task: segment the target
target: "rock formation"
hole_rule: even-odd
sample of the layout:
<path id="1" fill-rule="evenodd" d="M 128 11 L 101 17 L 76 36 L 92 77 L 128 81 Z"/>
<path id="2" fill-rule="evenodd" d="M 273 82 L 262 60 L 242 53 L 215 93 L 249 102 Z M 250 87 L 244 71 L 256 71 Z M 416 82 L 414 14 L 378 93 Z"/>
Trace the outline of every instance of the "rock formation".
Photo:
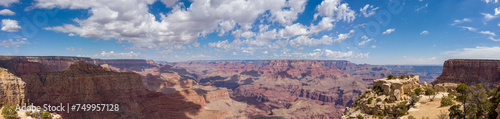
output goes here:
<path id="1" fill-rule="evenodd" d="M 443 73 L 431 84 L 450 83 L 464 83 L 467 85 L 475 85 L 479 83 L 483 84 L 485 88 L 491 89 L 496 87 L 496 85 L 500 83 L 500 73 L 497 68 L 500 66 L 500 60 L 489 60 L 467 59 L 451 59 L 444 62 L 443 68 Z"/>
<path id="2" fill-rule="evenodd" d="M 22 80 L 26 82 L 25 94 L 27 102 L 32 103 L 36 105 L 49 104 L 55 105 L 60 103 L 81 104 L 103 104 L 112 103 L 120 105 L 120 111 L 112 112 L 105 111 L 99 112 L 85 112 L 85 111 L 66 113 L 67 112 L 57 112 L 65 118 L 163 118 L 167 117 L 172 118 L 219 118 L 224 115 L 225 111 L 214 111 L 206 110 L 202 108 L 205 104 L 204 98 L 198 94 L 193 90 L 188 89 L 179 91 L 171 94 L 165 94 L 146 90 L 142 85 L 140 75 L 129 72 L 119 72 L 105 71 L 102 67 L 89 64 L 83 61 L 72 64 L 66 71 L 43 73 L 33 73 L 22 76 Z"/>
<path id="3" fill-rule="evenodd" d="M 388 79 L 386 78 L 374 80 L 373 87 L 362 94 L 351 107 L 346 108 L 342 117 L 343 118 L 356 118 L 357 115 L 368 115 L 368 116 L 377 114 L 380 115 L 386 115 L 392 118 L 400 113 L 401 107 L 397 107 L 399 103 L 403 103 L 405 107 L 410 104 L 406 104 L 410 99 L 409 95 L 412 91 L 420 86 L 418 83 L 420 77 L 416 76 L 415 77 L 403 79 Z"/>
<path id="4" fill-rule="evenodd" d="M 50 72 L 50 69 L 39 63 L 37 63 L 31 62 L 24 58 L 18 57 L 4 57 L 0 56 L 0 67 L 6 68 L 7 69 L 12 73 L 17 76 L 21 76 L 30 73 L 35 73 Z"/>
<path id="5" fill-rule="evenodd" d="M 18 77 L 11 73 L 6 69 L 0 67 L 0 104 L 7 104 L 12 105 L 23 104 L 25 101 L 25 95 L 24 95 L 26 83 L 23 81 Z"/>

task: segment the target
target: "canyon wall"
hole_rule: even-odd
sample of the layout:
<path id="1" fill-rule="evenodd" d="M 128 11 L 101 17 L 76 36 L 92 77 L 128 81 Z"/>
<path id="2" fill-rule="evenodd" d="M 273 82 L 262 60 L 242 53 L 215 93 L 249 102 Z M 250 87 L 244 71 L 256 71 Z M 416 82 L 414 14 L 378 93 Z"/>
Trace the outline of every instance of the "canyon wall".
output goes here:
<path id="1" fill-rule="evenodd" d="M 23 104 L 25 101 L 25 96 L 24 94 L 26 83 L 20 78 L 11 73 L 6 69 L 0 67 L 0 104 L 7 104 L 12 105 Z"/>
<path id="2" fill-rule="evenodd" d="M 448 83 L 464 83 L 468 85 L 472 85 L 482 83 L 486 89 L 487 88 L 491 89 L 497 87 L 500 82 L 500 71 L 497 70 L 500 65 L 500 60 L 489 60 L 467 59 L 451 59 L 444 62 L 443 68 L 443 73 L 431 84 Z"/>
<path id="3" fill-rule="evenodd" d="M 82 61 L 72 64 L 67 70 L 59 72 L 39 73 L 33 73 L 22 76 L 22 80 L 26 83 L 25 94 L 27 102 L 37 105 L 47 104 L 56 105 L 60 103 L 81 104 L 119 104 L 120 110 L 115 112 L 109 111 L 96 112 L 88 111 L 70 112 L 72 113 L 61 112 L 57 112 L 65 118 L 163 118 L 167 117 L 172 118 L 220 118 L 226 112 L 220 111 L 209 111 L 202 108 L 205 104 L 204 98 L 192 90 L 188 89 L 169 94 L 165 94 L 146 90 L 142 85 L 140 75 L 130 72 L 121 72 L 105 71 L 102 67 L 93 65 Z"/>

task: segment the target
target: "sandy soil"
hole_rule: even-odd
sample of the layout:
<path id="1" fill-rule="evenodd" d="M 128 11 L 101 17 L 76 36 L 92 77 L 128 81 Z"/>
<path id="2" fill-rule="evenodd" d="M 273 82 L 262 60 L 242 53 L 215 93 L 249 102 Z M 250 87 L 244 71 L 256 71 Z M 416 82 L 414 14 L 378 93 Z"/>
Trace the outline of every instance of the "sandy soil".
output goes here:
<path id="1" fill-rule="evenodd" d="M 437 118 L 440 113 L 446 113 L 447 116 L 448 114 L 448 109 L 452 106 L 447 106 L 443 107 L 439 106 L 441 105 L 440 102 L 443 95 L 447 97 L 448 93 L 442 93 L 442 92 L 437 94 L 433 101 L 430 101 L 430 100 L 429 96 L 421 96 L 420 102 L 416 104 L 415 107 L 411 108 L 410 108 L 408 116 L 411 115 L 418 119 L 422 119 L 424 117 L 429 117 L 429 119 L 433 119 Z M 455 104 L 458 104 L 456 101 Z"/>

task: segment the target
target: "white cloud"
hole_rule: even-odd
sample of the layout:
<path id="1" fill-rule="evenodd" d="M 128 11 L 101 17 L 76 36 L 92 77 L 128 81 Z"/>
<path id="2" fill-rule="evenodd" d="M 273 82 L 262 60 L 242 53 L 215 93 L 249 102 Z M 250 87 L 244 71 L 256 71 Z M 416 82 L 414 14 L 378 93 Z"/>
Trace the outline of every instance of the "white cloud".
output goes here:
<path id="1" fill-rule="evenodd" d="M 76 49 L 72 47 L 68 47 L 68 48 L 65 49 L 69 51 L 74 51 Z"/>
<path id="2" fill-rule="evenodd" d="M 166 7 L 171 7 L 175 5 L 179 0 L 162 0 L 160 1 L 166 5 Z"/>
<path id="3" fill-rule="evenodd" d="M 316 59 L 320 58 L 335 59 L 341 59 L 358 58 L 368 58 L 369 53 L 358 53 L 351 51 L 344 52 L 338 51 L 334 51 L 327 49 L 316 49 L 311 53 L 306 53 L 308 54 L 300 53 L 292 53 L 292 55 L 299 57 L 308 57 Z"/>
<path id="4" fill-rule="evenodd" d="M 421 32 L 420 35 L 427 35 L 429 32 L 426 30 L 425 30 Z"/>
<path id="5" fill-rule="evenodd" d="M 500 28 L 500 23 L 496 26 L 499 26 Z"/>
<path id="6" fill-rule="evenodd" d="M 395 28 L 391 29 L 388 29 L 381 34 L 385 34 L 383 35 L 388 34 L 389 34 L 395 31 Z"/>
<path id="7" fill-rule="evenodd" d="M 327 45 L 331 45 L 333 43 L 333 39 L 330 37 L 325 35 L 320 39 L 309 38 L 308 36 L 300 36 L 292 40 L 291 39 L 289 45 L 297 47 L 298 46 L 312 46 Z"/>
<path id="8" fill-rule="evenodd" d="M 490 31 L 479 31 L 479 33 L 487 35 L 496 36 L 496 34 Z"/>
<path id="9" fill-rule="evenodd" d="M 0 3 L 1 6 L 8 7 L 13 3 L 17 3 L 20 1 L 18 0 L 1 0 Z"/>
<path id="10" fill-rule="evenodd" d="M 462 26 L 457 26 L 465 30 L 473 31 L 473 32 L 477 31 L 477 29 L 472 27 Z"/>
<path id="11" fill-rule="evenodd" d="M 485 20 L 488 21 L 499 17 L 500 15 L 500 6 L 499 8 L 495 8 L 494 10 L 494 14 L 484 13 L 480 13 L 483 15 L 484 15 Z"/>
<path id="12" fill-rule="evenodd" d="M 333 42 L 338 44 L 345 40 L 352 37 L 353 35 L 354 37 L 354 33 L 355 31 L 354 30 L 350 30 L 349 33 L 341 34 L 338 35 L 336 39 L 332 40 L 335 41 Z"/>
<path id="13" fill-rule="evenodd" d="M 99 54 L 94 55 L 94 57 L 105 58 L 136 58 L 142 55 L 140 54 L 142 53 L 134 53 L 133 51 L 129 52 L 118 53 L 113 51 L 108 52 L 104 51 L 103 51 Z"/>
<path id="14" fill-rule="evenodd" d="M 307 2 L 307 0 L 288 0 L 285 7 L 290 9 L 271 10 L 271 18 L 270 16 L 271 21 L 278 22 L 281 24 L 288 25 L 290 24 L 298 18 L 298 14 L 302 13 L 305 9 L 305 6 Z"/>
<path id="15" fill-rule="evenodd" d="M 374 15 L 376 10 L 380 8 L 379 7 L 375 7 L 375 9 L 373 5 L 366 4 L 368 5 L 365 5 L 362 9 L 361 7 L 360 12 L 364 15 L 362 16 L 368 17 Z M 372 9 L 368 11 L 368 8 Z"/>
<path id="16" fill-rule="evenodd" d="M 341 0 L 324 0 L 321 4 L 316 7 L 316 10 L 319 12 L 314 15 L 314 19 L 315 19 L 319 16 L 324 17 L 329 17 L 333 19 L 334 20 L 339 21 L 341 20 L 349 22 L 353 21 L 355 18 L 355 11 L 354 11 L 349 7 L 348 3 L 340 3 Z"/>
<path id="17" fill-rule="evenodd" d="M 101 39 L 116 39 L 121 41 L 125 40 L 134 44 L 133 48 L 151 49 L 152 48 L 164 47 L 173 44 L 182 44 L 193 43 L 200 37 L 204 37 L 208 34 L 218 31 L 220 35 L 228 32 L 237 26 L 241 27 L 242 33 L 252 27 L 252 23 L 260 16 L 267 14 L 266 11 L 277 11 L 282 10 L 286 7 L 290 7 L 289 10 L 297 8 L 296 12 L 300 12 L 302 6 L 295 3 L 289 3 L 285 0 L 254 0 L 250 1 L 244 0 L 221 0 L 215 1 L 203 0 L 193 1 L 189 8 L 184 9 L 181 5 L 174 5 L 169 13 L 165 14 L 160 14 L 160 21 L 156 21 L 155 16 L 149 12 L 149 6 L 156 0 L 104 1 L 88 1 L 84 0 L 66 1 L 41 0 L 35 3 L 35 7 L 42 8 L 51 8 L 58 7 L 64 9 L 89 9 L 91 16 L 85 19 L 75 19 L 76 25 L 70 24 L 66 24 L 61 26 L 49 27 L 44 29 L 67 33 L 73 33 L 82 37 Z M 286 17 L 287 21 L 295 18 Z"/>
<path id="18" fill-rule="evenodd" d="M 452 26 L 466 22 L 472 22 L 472 20 L 468 18 L 465 18 L 461 20 L 459 19 L 454 20 L 452 24 L 449 24 Z"/>
<path id="19" fill-rule="evenodd" d="M 372 45 L 371 48 L 377 48 L 377 46 L 376 45 Z"/>
<path id="20" fill-rule="evenodd" d="M 497 0 L 483 0 L 487 3 L 491 3 L 489 2 L 493 3 L 497 3 L 499 1 Z"/>
<path id="21" fill-rule="evenodd" d="M 442 54 L 444 54 L 449 56 L 452 58 L 472 59 L 500 59 L 500 55 L 497 54 L 500 54 L 500 47 L 494 46 L 495 47 L 490 47 L 478 46 L 474 48 L 465 48 L 457 50 L 451 51 L 447 51 Z"/>
<path id="22" fill-rule="evenodd" d="M 23 39 L 18 39 L 12 40 L 14 39 L 4 40 L 0 41 L 0 46 L 9 47 L 13 46 L 20 47 L 23 45 L 30 44 L 30 43 L 26 41 L 26 38 L 21 38 Z"/>
<path id="23" fill-rule="evenodd" d="M 8 9 L 2 9 L 4 10 L 0 10 L 0 15 L 10 16 L 15 15 L 15 12 L 12 11 Z"/>
<path id="24" fill-rule="evenodd" d="M 9 19 L 3 19 L 2 22 L 2 26 L 1 30 L 3 31 L 10 32 L 17 32 L 20 28 L 21 30 L 21 26 L 18 25 L 18 21 Z"/>
<path id="25" fill-rule="evenodd" d="M 371 41 L 373 41 L 373 38 L 368 39 L 368 37 L 364 36 L 363 35 L 362 39 L 367 39 L 365 40 L 364 40 L 357 44 L 359 45 L 360 45 L 360 46 L 365 44 Z"/>
<path id="26" fill-rule="evenodd" d="M 68 36 L 75 36 L 75 34 L 71 33 L 69 33 Z"/>
<path id="27" fill-rule="evenodd" d="M 423 6 L 416 9 L 415 11 L 417 11 L 417 12 L 424 9 L 428 7 L 428 2 L 427 4 Z"/>

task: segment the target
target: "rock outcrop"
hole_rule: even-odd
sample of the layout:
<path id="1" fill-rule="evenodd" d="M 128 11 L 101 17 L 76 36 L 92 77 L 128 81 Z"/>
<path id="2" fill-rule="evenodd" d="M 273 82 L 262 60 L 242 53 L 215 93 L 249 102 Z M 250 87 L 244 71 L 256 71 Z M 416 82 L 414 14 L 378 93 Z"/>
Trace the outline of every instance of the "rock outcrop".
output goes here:
<path id="1" fill-rule="evenodd" d="M 22 76 L 22 80 L 26 82 L 25 94 L 27 102 L 37 105 L 47 104 L 56 105 L 60 103 L 81 104 L 119 104 L 120 110 L 115 112 L 106 111 L 98 112 L 85 112 L 85 111 L 66 113 L 67 112 L 55 112 L 60 114 L 65 118 L 163 118 L 167 117 L 172 118 L 219 118 L 224 115 L 225 111 L 210 111 L 202 108 L 205 104 L 204 98 L 196 93 L 194 90 L 186 89 L 170 94 L 165 94 L 146 90 L 142 85 L 140 75 L 130 72 L 119 72 L 107 71 L 98 66 L 93 65 L 82 61 L 72 64 L 66 71 L 43 73 L 33 73 Z"/>
<path id="2" fill-rule="evenodd" d="M 500 65 L 500 60 L 490 60 L 468 59 L 451 59 L 444 62 L 443 68 L 443 73 L 431 84 L 450 83 L 464 83 L 467 85 L 475 85 L 479 83 L 483 84 L 485 88 L 491 89 L 496 87 L 500 82 L 500 71 L 497 70 Z"/>
<path id="3" fill-rule="evenodd" d="M 375 80 L 373 84 L 374 84 L 372 88 L 363 93 L 355 102 L 352 107 L 348 107 L 344 112 L 342 118 L 356 118 L 357 115 L 366 115 L 369 117 L 376 117 L 372 115 L 385 115 L 389 118 L 395 118 L 394 114 L 395 115 L 399 115 L 402 107 L 398 106 L 398 104 L 403 104 L 404 108 L 410 104 L 406 103 L 410 100 L 410 93 L 415 89 L 421 87 L 418 83 L 420 77 L 417 76 L 404 79 L 390 79 L 384 78 Z"/>
<path id="4" fill-rule="evenodd" d="M 12 105 L 23 104 L 25 101 L 25 93 L 24 95 L 26 83 L 23 81 L 18 77 L 11 73 L 6 69 L 0 67 L 0 104 L 7 104 Z"/>

